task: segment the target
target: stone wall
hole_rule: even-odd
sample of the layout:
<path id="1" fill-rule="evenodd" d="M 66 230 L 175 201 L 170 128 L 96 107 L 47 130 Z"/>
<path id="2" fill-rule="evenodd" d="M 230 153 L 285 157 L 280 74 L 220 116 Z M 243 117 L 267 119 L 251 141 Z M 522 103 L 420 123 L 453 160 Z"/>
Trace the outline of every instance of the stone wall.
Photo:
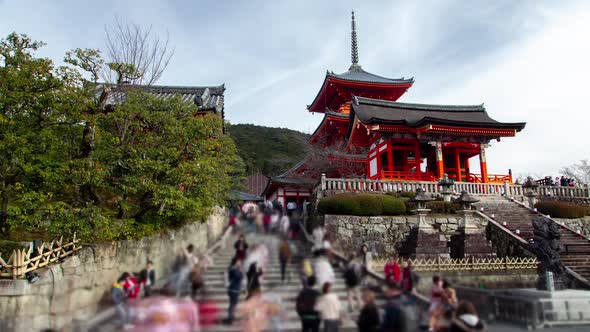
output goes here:
<path id="1" fill-rule="evenodd" d="M 590 216 L 586 216 L 586 217 L 578 219 L 576 219 L 552 218 L 556 221 L 560 223 L 564 221 L 565 225 L 569 227 L 575 231 L 580 230 L 582 234 L 583 234 L 588 237 L 590 237 Z"/>
<path id="2" fill-rule="evenodd" d="M 417 286 L 417 291 L 422 294 L 430 294 L 432 283 L 432 277 L 437 275 L 448 281 L 453 286 L 457 286 L 490 289 L 536 288 L 538 275 L 536 270 L 499 270 L 497 271 L 465 271 L 423 272 L 419 272 L 420 280 Z"/>
<path id="3" fill-rule="evenodd" d="M 148 257 L 154 262 L 157 278 L 161 278 L 169 274 L 176 255 L 184 247 L 192 243 L 199 253 L 203 251 L 220 237 L 226 224 L 226 210 L 217 208 L 205 223 L 193 223 L 162 234 L 138 240 L 96 244 L 85 246 L 77 256 L 69 257 L 59 264 L 53 265 L 49 268 L 38 271 L 42 278 L 32 285 L 25 280 L 0 280 L 0 331 L 34 331 L 43 328 L 59 328 L 70 325 L 76 320 L 84 320 L 96 313 L 102 303 L 109 303 L 110 286 L 123 271 L 136 272 L 143 268 Z"/>
<path id="4" fill-rule="evenodd" d="M 324 218 L 324 224 L 331 241 L 335 248 L 345 254 L 356 253 L 363 244 L 367 244 L 372 251 L 379 256 L 395 254 L 410 231 L 411 227 L 417 223 L 417 216 L 388 216 L 368 217 L 333 215 L 326 215 Z M 441 240 L 450 241 L 451 233 L 456 231 L 459 225 L 460 215 L 446 215 L 444 216 L 430 216 L 426 218 L 427 222 L 440 232 Z M 484 232 L 488 222 L 475 216 L 471 220 Z"/>

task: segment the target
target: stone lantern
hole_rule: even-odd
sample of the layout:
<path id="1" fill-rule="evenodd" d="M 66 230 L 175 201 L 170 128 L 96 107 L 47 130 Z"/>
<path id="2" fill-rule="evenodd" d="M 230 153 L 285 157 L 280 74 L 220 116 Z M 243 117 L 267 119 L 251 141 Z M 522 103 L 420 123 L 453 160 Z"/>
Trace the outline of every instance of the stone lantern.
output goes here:
<path id="1" fill-rule="evenodd" d="M 452 238 L 452 241 L 460 241 L 452 246 L 460 248 L 460 257 L 496 257 L 495 251 L 490 242 L 486 238 L 484 232 L 475 225 L 472 220 L 472 216 L 474 212 L 472 209 L 472 205 L 480 200 L 470 195 L 466 191 L 462 191 L 461 194 L 454 202 L 460 204 L 460 210 L 458 211 L 462 216 L 458 230 L 459 233 L 457 237 Z"/>
<path id="2" fill-rule="evenodd" d="M 418 187 L 416 196 L 411 199 L 410 198 L 410 202 L 416 203 L 416 209 L 410 211 L 418 216 L 418 222 L 415 226 L 422 231 L 425 231 L 431 233 L 435 231 L 426 221 L 426 216 L 431 210 L 426 208 L 426 203 L 434 200 L 433 198 L 425 193 L 424 189 Z"/>
<path id="3" fill-rule="evenodd" d="M 459 227 L 465 230 L 465 233 L 473 233 L 477 232 L 477 228 L 471 221 L 471 217 L 473 213 L 471 207 L 473 203 L 479 202 L 479 200 L 474 197 L 470 195 L 464 190 L 458 198 L 453 202 L 460 204 L 460 210 L 458 211 L 463 217 Z"/>
<path id="4" fill-rule="evenodd" d="M 433 200 L 431 196 L 427 195 L 421 187 L 417 191 L 417 195 L 409 201 L 416 203 L 417 207 L 411 211 L 417 215 L 418 221 L 413 230 L 416 239 L 415 258 L 422 259 L 435 259 L 439 257 L 446 258 L 450 257 L 446 239 L 441 235 L 430 225 L 426 221 L 426 216 L 430 210 L 426 208 L 426 203 Z"/>
<path id="5" fill-rule="evenodd" d="M 448 174 L 444 173 L 443 179 L 439 180 L 438 184 L 442 189 L 441 188 L 441 193 L 443 197 L 443 201 L 446 202 L 451 202 L 451 195 L 452 193 L 450 188 L 454 185 L 454 180 L 448 178 Z"/>
<path id="6" fill-rule="evenodd" d="M 525 190 L 524 194 L 528 199 L 529 204 L 529 208 L 533 209 L 535 206 L 537 202 L 538 193 L 538 189 L 539 185 L 535 182 L 531 176 L 529 176 L 525 181 L 521 187 Z"/>

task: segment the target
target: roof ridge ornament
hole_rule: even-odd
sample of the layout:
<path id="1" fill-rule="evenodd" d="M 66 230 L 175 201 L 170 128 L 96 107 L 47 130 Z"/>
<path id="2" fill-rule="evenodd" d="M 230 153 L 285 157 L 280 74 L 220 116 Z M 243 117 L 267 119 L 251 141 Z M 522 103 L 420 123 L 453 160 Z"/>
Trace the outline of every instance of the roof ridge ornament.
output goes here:
<path id="1" fill-rule="evenodd" d="M 351 34 L 351 59 L 352 63 L 349 69 L 350 70 L 360 70 L 361 66 L 359 65 L 358 46 L 356 30 L 356 24 L 355 20 L 354 11 L 352 11 L 352 15 L 351 26 L 352 29 Z"/>

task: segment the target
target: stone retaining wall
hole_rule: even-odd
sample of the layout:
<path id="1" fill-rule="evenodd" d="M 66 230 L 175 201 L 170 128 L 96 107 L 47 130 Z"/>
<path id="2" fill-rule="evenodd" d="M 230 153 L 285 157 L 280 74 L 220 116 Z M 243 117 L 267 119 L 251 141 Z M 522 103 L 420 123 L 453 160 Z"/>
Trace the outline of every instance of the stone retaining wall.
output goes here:
<path id="1" fill-rule="evenodd" d="M 356 253 L 363 244 L 367 244 L 372 251 L 379 256 L 397 253 L 400 245 L 409 233 L 412 226 L 417 223 L 417 216 L 387 216 L 369 217 L 334 215 L 326 215 L 324 218 L 324 224 L 331 241 L 335 248 L 346 254 Z M 460 217 L 459 215 L 434 216 L 427 217 L 426 221 L 439 231 L 442 240 L 450 241 L 450 233 L 455 232 L 458 228 Z M 476 225 L 484 232 L 488 222 L 477 217 L 472 217 L 472 221 Z"/>
<path id="2" fill-rule="evenodd" d="M 43 328 L 60 328 L 69 325 L 76 320 L 89 318 L 97 312 L 101 302 L 110 304 L 110 287 L 122 272 L 138 272 L 143 268 L 148 257 L 154 262 L 157 279 L 169 274 L 176 255 L 181 249 L 191 243 L 196 247 L 197 252 L 202 252 L 222 235 L 227 218 L 226 211 L 218 207 L 205 223 L 193 223 L 162 234 L 138 240 L 106 243 L 84 246 L 77 256 L 67 258 L 62 263 L 53 265 L 49 268 L 38 271 L 41 277 L 36 283 L 32 284 L 25 280 L 0 280 L 0 331 L 37 331 Z"/>

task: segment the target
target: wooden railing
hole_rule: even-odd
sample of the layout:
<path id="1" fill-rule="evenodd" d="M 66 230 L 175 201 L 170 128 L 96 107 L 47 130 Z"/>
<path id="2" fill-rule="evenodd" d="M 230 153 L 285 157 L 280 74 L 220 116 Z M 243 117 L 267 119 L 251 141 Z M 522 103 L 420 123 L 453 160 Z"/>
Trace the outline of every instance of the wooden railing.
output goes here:
<path id="1" fill-rule="evenodd" d="M 503 184 L 507 181 L 511 184 L 513 183 L 511 175 L 489 174 L 488 173 L 485 183 L 488 183 Z M 482 176 L 483 175 L 477 174 L 469 173 L 467 177 L 468 182 L 477 183 L 484 183 Z"/>
<path id="2" fill-rule="evenodd" d="M 424 189 L 427 193 L 436 194 L 441 192 L 441 188 L 436 181 L 418 181 L 408 180 L 404 181 L 396 180 L 376 180 L 356 178 L 327 178 L 323 175 L 321 180 L 315 191 L 318 199 L 335 193 L 350 192 L 378 192 L 382 193 L 395 192 L 415 191 L 419 188 Z M 507 197 L 519 197 L 525 194 L 524 188 L 518 184 L 510 184 L 507 180 L 503 183 L 484 183 L 462 182 L 455 182 L 452 188 L 452 192 L 459 193 L 464 190 L 473 195 L 504 195 Z M 544 196 L 579 198 L 590 198 L 590 192 L 587 188 L 563 187 L 539 186 L 538 191 L 539 195 Z"/>
<path id="3" fill-rule="evenodd" d="M 429 172 L 412 172 L 394 171 L 384 170 L 379 173 L 379 179 L 385 180 L 402 181 L 423 181 L 436 182 L 437 178 L 433 174 Z"/>
<path id="4" fill-rule="evenodd" d="M 14 250 L 7 261 L 2 258 L 0 252 L 0 278 L 9 278 L 16 279 L 22 277 L 27 273 L 56 262 L 65 257 L 70 256 L 81 249 L 79 242 L 74 233 L 73 239 L 65 244 L 62 237 L 58 240 L 54 240 L 49 243 L 44 243 L 33 251 L 32 245 L 27 249 L 22 249 Z"/>
<path id="5" fill-rule="evenodd" d="M 503 271 L 514 270 L 530 270 L 537 269 L 538 262 L 536 258 L 532 257 L 515 257 L 493 258 L 482 258 L 471 257 L 460 259 L 445 259 L 441 258 L 435 259 L 409 259 L 413 271 L 489 271 L 495 271 L 499 270 Z M 382 271 L 386 261 L 373 260 L 373 269 L 376 271 Z"/>

